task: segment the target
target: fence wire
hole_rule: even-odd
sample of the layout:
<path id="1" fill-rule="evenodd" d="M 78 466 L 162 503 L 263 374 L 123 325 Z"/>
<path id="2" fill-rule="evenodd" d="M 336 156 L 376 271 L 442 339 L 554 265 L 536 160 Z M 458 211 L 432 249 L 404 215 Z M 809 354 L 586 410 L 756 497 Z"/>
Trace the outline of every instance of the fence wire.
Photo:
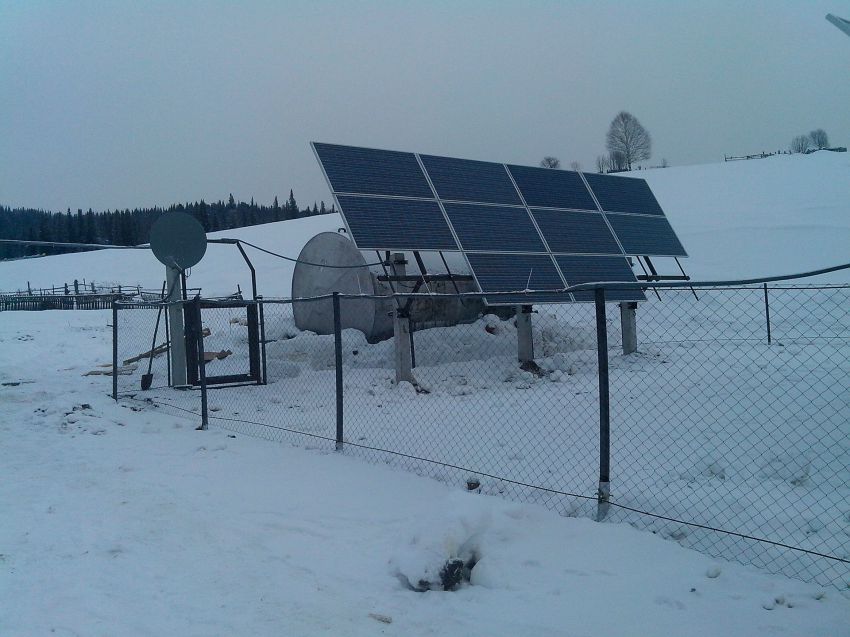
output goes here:
<path id="1" fill-rule="evenodd" d="M 622 352 L 620 310 L 609 303 L 606 313 L 610 424 L 610 503 L 605 520 L 629 523 L 705 553 L 839 589 L 850 588 L 850 286 L 783 285 L 700 288 L 661 288 L 636 310 L 638 351 Z M 532 316 L 534 365 L 517 363 L 517 323 L 503 311 L 487 313 L 472 322 L 443 328 L 412 322 L 416 383 L 396 383 L 394 339 L 370 342 L 361 330 L 341 330 L 342 384 L 337 384 L 335 336 L 298 328 L 291 301 L 264 301 L 266 383 L 233 388 L 207 386 L 209 423 L 248 435 L 324 449 L 335 447 L 340 417 L 344 452 L 485 493 L 537 503 L 568 516 L 599 517 L 600 429 L 600 381 L 595 310 L 592 304 L 541 305 Z M 245 307 L 204 308 L 201 321 L 210 331 L 204 350 L 231 353 L 206 364 L 207 375 L 232 372 L 248 364 Z M 198 393 L 167 388 L 167 355 L 154 356 L 154 389 L 139 392 L 140 368 L 118 378 L 119 394 L 176 413 L 201 414 Z M 119 363 L 150 348 L 158 305 L 118 305 Z M 331 299 L 295 301 L 319 314 L 331 312 Z M 342 299 L 342 316 L 371 307 L 361 299 Z M 342 394 L 342 413 L 337 410 L 337 392 Z"/>

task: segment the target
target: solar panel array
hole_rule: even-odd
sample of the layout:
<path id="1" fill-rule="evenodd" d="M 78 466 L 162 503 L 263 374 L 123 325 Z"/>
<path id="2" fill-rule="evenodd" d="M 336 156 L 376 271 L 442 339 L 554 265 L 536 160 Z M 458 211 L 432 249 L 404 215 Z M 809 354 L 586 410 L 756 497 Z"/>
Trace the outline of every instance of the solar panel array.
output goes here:
<path id="1" fill-rule="evenodd" d="M 637 281 L 625 256 L 687 256 L 647 183 L 641 179 L 574 172 L 319 143 L 312 144 L 355 243 L 359 249 L 389 250 L 462 251 L 483 293 L 535 290 L 536 294 L 497 295 L 487 299 L 492 305 L 593 300 L 593 292 L 577 292 L 568 297 L 555 291 L 580 283 L 600 281 Z M 645 300 L 643 293 L 636 289 L 606 292 L 606 298 L 613 301 Z"/>

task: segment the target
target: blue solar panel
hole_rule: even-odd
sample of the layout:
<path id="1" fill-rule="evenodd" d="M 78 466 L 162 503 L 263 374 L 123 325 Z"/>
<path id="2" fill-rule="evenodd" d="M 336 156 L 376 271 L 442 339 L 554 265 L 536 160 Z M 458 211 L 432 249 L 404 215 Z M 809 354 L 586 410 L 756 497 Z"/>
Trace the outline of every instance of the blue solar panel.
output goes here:
<path id="1" fill-rule="evenodd" d="M 570 286 L 586 283 L 597 282 L 636 282 L 634 274 L 625 257 L 609 256 L 591 256 L 555 255 L 555 259 L 565 279 Z M 605 295 L 606 301 L 642 301 L 646 298 L 637 285 L 635 289 L 619 290 L 607 289 Z M 594 290 L 573 292 L 576 301 L 582 302 L 593 301 L 595 297 Z"/>
<path id="2" fill-rule="evenodd" d="M 444 207 L 463 250 L 533 252 L 547 252 L 546 248 L 529 215 L 526 208 L 465 204 L 445 203 Z"/>
<path id="3" fill-rule="evenodd" d="M 564 283 L 553 264 L 550 255 L 530 254 L 476 253 L 467 253 L 466 256 L 482 292 L 509 292 L 517 290 L 556 290 L 563 289 Z M 510 305 L 555 302 L 569 302 L 572 298 L 562 293 L 551 293 L 539 292 L 535 294 L 520 294 L 492 296 L 487 298 L 488 305 Z"/>
<path id="4" fill-rule="evenodd" d="M 369 149 L 320 143 L 314 143 L 314 147 L 329 179 L 332 190 L 336 193 L 356 193 L 380 195 L 433 198 L 433 193 L 413 153 Z"/>
<path id="5" fill-rule="evenodd" d="M 600 204 L 603 210 L 607 211 L 637 214 L 664 215 L 663 211 L 645 180 L 637 178 L 622 177 L 592 173 L 584 173 L 590 187 Z"/>
<path id="6" fill-rule="evenodd" d="M 605 220 L 600 212 L 582 212 L 551 210 L 532 210 L 532 212 L 541 232 L 552 252 L 579 254 L 623 254 Z"/>
<path id="7" fill-rule="evenodd" d="M 638 256 L 663 256 L 686 257 L 687 254 L 668 221 L 663 217 L 650 217 L 620 214 L 605 214 L 608 220 L 620 240 L 626 254 Z"/>
<path id="8" fill-rule="evenodd" d="M 586 186 L 577 172 L 561 170 L 512 165 L 508 167 L 528 207 L 542 207 L 575 209 L 596 211 L 597 207 Z"/>
<path id="9" fill-rule="evenodd" d="M 347 196 L 338 196 L 338 201 L 355 243 L 359 249 L 400 250 L 459 250 L 450 229 L 437 203 L 433 201 Z"/>
<path id="10" fill-rule="evenodd" d="M 440 198 L 446 200 L 517 205 L 523 205 L 503 165 L 495 163 L 424 155 L 419 156 Z"/>

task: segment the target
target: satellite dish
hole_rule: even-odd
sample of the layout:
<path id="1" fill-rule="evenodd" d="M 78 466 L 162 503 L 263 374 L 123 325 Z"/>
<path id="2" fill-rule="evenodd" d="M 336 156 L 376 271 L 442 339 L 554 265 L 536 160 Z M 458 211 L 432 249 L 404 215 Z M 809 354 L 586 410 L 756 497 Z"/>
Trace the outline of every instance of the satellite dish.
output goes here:
<path id="1" fill-rule="evenodd" d="M 160 262 L 169 267 L 184 270 L 193 266 L 201 260 L 205 253 L 207 245 L 206 235 L 202 225 L 192 216 L 184 212 L 170 212 L 161 216 L 152 226 L 150 236 L 150 246 L 155 256 Z"/>

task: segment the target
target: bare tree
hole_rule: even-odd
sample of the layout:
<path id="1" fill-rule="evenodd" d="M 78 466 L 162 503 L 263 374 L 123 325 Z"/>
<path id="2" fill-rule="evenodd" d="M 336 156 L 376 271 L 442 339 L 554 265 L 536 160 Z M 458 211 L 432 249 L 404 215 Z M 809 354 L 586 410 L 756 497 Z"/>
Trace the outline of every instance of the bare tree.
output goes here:
<path id="1" fill-rule="evenodd" d="M 559 169 L 561 165 L 560 161 L 558 158 L 551 156 L 546 156 L 541 160 L 540 165 L 541 167 L 546 168 Z"/>
<path id="2" fill-rule="evenodd" d="M 811 140 L 809 136 L 805 135 L 798 135 L 792 139 L 790 148 L 792 152 L 797 153 L 804 153 L 809 150 L 811 144 Z"/>
<path id="3" fill-rule="evenodd" d="M 598 173 L 605 173 L 610 167 L 609 158 L 604 155 L 598 155 L 595 162 L 596 168 Z"/>
<path id="4" fill-rule="evenodd" d="M 826 132 L 822 129 L 817 129 L 811 132 L 809 136 L 812 146 L 818 149 L 823 149 L 829 147 L 828 137 Z"/>
<path id="5" fill-rule="evenodd" d="M 613 156 L 614 152 L 621 154 L 625 168 L 631 171 L 633 163 L 649 159 L 651 155 L 651 136 L 634 116 L 624 111 L 618 114 L 612 121 L 606 136 L 606 147 Z"/>
<path id="6" fill-rule="evenodd" d="M 625 156 L 621 151 L 613 151 L 609 153 L 608 160 L 608 168 L 609 172 L 620 172 L 628 169 Z"/>
<path id="7" fill-rule="evenodd" d="M 574 161 L 570 163 L 570 169 L 576 172 L 582 171 L 581 170 L 581 166 L 580 162 L 576 161 Z"/>

